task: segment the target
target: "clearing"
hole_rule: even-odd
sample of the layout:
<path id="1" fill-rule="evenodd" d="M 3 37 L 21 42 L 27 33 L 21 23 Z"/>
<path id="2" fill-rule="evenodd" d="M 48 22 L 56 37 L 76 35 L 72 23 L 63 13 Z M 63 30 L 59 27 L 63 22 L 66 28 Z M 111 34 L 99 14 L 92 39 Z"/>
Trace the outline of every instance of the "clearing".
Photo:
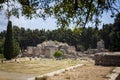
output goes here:
<path id="1" fill-rule="evenodd" d="M 33 59 L 30 61 L 31 60 L 21 61 L 16 61 L 16 62 L 14 61 L 2 63 L 0 63 L 0 80 L 26 80 L 28 78 L 37 76 L 47 73 L 57 70 L 64 68 L 68 68 L 67 67 L 79 64 L 85 64 L 85 66 L 79 67 L 70 71 L 64 72 L 66 73 L 62 73 L 53 77 L 49 77 L 50 80 L 105 80 L 105 76 L 111 72 L 113 68 L 114 67 L 110 67 L 96 66 L 94 65 L 94 61 L 90 59 L 82 59 L 84 60 L 79 59 L 75 60 L 67 59 L 59 60 L 49 59 L 45 59 L 35 58 L 37 59 Z"/>

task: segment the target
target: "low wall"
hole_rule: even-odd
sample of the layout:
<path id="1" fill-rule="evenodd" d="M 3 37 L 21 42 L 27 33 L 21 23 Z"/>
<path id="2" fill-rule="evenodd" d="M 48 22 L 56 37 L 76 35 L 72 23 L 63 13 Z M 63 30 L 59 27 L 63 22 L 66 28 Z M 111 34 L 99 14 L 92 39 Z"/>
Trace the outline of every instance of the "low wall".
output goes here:
<path id="1" fill-rule="evenodd" d="M 120 52 L 116 53 L 109 53 L 111 54 L 107 53 L 99 53 L 95 54 L 94 58 L 95 60 L 95 65 L 99 65 L 108 66 L 120 66 Z"/>

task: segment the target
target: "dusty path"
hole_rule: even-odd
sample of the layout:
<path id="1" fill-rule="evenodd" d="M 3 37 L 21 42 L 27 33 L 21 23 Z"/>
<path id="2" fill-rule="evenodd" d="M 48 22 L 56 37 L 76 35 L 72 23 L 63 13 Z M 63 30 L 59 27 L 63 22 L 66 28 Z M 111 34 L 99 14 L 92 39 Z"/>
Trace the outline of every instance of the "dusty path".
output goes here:
<path id="1" fill-rule="evenodd" d="M 111 67 L 107 67 L 99 66 L 89 65 L 85 65 L 87 66 L 84 66 L 74 69 L 70 71 L 68 71 L 64 73 L 58 74 L 60 75 L 56 75 L 53 77 L 48 77 L 48 79 L 46 80 L 107 80 L 106 76 L 105 78 L 106 75 L 111 73 L 111 71 L 115 68 Z"/>
<path id="2" fill-rule="evenodd" d="M 26 74 L 20 73 L 16 73 L 10 72 L 0 71 L 0 80 L 27 80 L 27 78 L 34 77 L 36 75 Z"/>

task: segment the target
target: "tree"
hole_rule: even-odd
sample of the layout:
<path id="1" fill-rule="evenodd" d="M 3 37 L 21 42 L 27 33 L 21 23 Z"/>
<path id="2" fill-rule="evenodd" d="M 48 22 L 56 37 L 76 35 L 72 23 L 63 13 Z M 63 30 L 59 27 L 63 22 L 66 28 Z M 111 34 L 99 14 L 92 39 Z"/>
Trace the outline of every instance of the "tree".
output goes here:
<path id="1" fill-rule="evenodd" d="M 0 39 L 0 54 L 3 54 L 3 49 L 4 43 L 4 39 Z"/>
<path id="2" fill-rule="evenodd" d="M 102 26 L 104 27 L 102 28 L 100 34 L 102 40 L 103 38 L 103 40 L 105 44 L 105 48 L 110 50 L 111 48 L 111 43 L 110 34 L 112 30 L 113 26 L 114 28 L 113 24 L 107 24 Z"/>
<path id="3" fill-rule="evenodd" d="M 36 9 L 32 6 L 34 5 L 30 5 L 29 0 L 1 0 L 0 3 L 0 11 L 4 13 L 8 19 L 9 20 L 11 16 L 14 16 L 18 18 L 21 16 L 23 16 L 23 15 L 28 18 L 32 18 L 33 16 L 37 16 Z"/>
<path id="4" fill-rule="evenodd" d="M 13 56 L 14 51 L 13 38 L 12 26 L 12 22 L 10 20 L 8 23 L 6 36 L 5 39 L 4 48 L 4 52 L 3 53 L 5 58 L 9 60 L 14 57 L 16 56 Z"/>
<path id="5" fill-rule="evenodd" d="M 110 36 L 111 38 L 112 50 L 115 51 L 120 51 L 120 13 L 116 15 L 115 21 L 113 25 L 113 29 L 110 35 L 112 36 Z"/>
<path id="6" fill-rule="evenodd" d="M 105 11 L 108 12 L 109 10 L 112 14 L 110 15 L 113 17 L 117 11 L 118 14 L 120 11 L 119 4 L 120 6 L 120 1 L 118 0 L 1 0 L 0 3 L 0 8 L 3 9 L 3 5 L 1 4 L 6 3 L 8 5 L 7 3 L 9 2 L 13 5 L 9 14 L 9 15 L 13 15 L 17 17 L 19 17 L 21 11 L 21 14 L 26 16 L 30 18 L 35 17 L 33 16 L 38 16 L 43 18 L 54 15 L 53 16 L 57 19 L 58 26 L 59 25 L 63 27 L 69 26 L 69 23 L 73 23 L 77 25 L 81 25 L 84 26 L 89 22 L 91 22 L 96 23 L 96 27 L 99 22 L 100 22 L 99 20 L 102 15 Z M 20 5 L 20 7 L 16 7 L 14 2 L 19 3 Z M 10 4 L 9 8 L 11 6 Z"/>
<path id="7" fill-rule="evenodd" d="M 13 36 L 12 23 L 10 20 L 8 23 L 6 36 L 5 37 L 4 49 L 3 53 L 5 58 L 8 60 L 9 60 L 15 57 L 19 54 L 20 50 L 19 44 L 14 40 Z"/>
<path id="8" fill-rule="evenodd" d="M 41 0 L 39 2 L 39 4 L 42 4 L 42 6 L 43 7 L 39 6 L 40 8 L 44 8 L 44 12 L 50 15 L 51 17 L 51 15 L 55 16 L 56 20 L 57 18 L 58 24 L 59 25 L 63 27 L 69 26 L 71 22 L 72 23 L 75 23 L 73 24 L 85 26 L 88 22 L 92 22 L 96 24 L 94 25 L 97 26 L 97 25 L 100 21 L 99 20 L 103 13 L 106 11 L 106 12 L 110 11 L 112 13 L 111 16 L 114 16 L 116 12 L 119 13 L 120 11 L 119 4 L 120 6 L 120 1 L 118 0 L 43 0 L 45 1 Z M 49 5 L 52 3 L 54 5 Z"/>

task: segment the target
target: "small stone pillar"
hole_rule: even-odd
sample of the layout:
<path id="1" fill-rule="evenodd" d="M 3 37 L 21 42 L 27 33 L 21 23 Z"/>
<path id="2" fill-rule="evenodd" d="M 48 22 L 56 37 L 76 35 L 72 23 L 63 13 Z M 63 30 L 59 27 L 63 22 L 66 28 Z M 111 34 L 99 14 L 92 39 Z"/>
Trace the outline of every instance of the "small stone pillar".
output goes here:
<path id="1" fill-rule="evenodd" d="M 101 40 L 97 42 L 97 52 L 103 52 L 105 48 L 104 43 L 104 42 L 101 38 Z"/>

